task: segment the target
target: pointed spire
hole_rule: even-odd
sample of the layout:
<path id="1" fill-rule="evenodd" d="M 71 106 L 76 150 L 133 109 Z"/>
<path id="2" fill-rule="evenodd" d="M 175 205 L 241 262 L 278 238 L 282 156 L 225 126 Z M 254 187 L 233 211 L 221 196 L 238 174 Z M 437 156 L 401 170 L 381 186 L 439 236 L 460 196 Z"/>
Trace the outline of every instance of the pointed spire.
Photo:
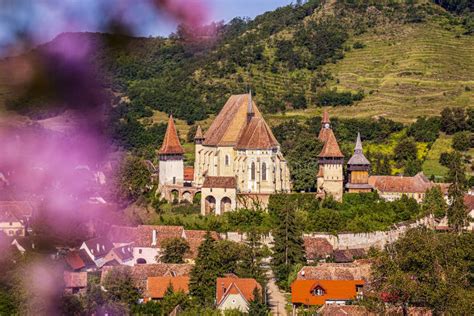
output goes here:
<path id="1" fill-rule="evenodd" d="M 197 128 L 194 138 L 195 143 L 197 144 L 201 144 L 203 142 L 204 138 L 200 124 L 199 126 L 198 124 Z"/>
<path id="2" fill-rule="evenodd" d="M 184 154 L 184 150 L 180 143 L 179 137 L 178 137 L 172 114 L 169 117 L 167 128 L 163 142 L 163 143 L 159 151 L 159 154 Z"/>
<path id="3" fill-rule="evenodd" d="M 361 139 L 360 134 L 360 132 L 358 132 L 357 137 L 355 148 L 354 152 L 357 153 L 362 153 L 363 151 Z"/>
<path id="4" fill-rule="evenodd" d="M 327 110 L 324 110 L 322 120 L 322 124 L 329 124 L 330 122 L 329 115 Z"/>

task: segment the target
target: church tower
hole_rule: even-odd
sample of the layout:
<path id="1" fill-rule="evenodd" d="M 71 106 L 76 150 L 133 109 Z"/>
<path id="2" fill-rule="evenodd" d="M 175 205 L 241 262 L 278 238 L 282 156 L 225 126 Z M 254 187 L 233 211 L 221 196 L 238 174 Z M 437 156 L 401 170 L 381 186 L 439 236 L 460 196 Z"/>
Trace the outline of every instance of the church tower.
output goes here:
<path id="1" fill-rule="evenodd" d="M 318 156 L 319 171 L 317 177 L 317 192 L 321 194 L 334 196 L 332 197 L 338 201 L 342 201 L 343 189 L 343 172 L 344 156 L 340 149 L 330 123 L 328 112 L 324 110 L 321 129 L 318 138 L 324 145 Z"/>
<path id="2" fill-rule="evenodd" d="M 184 151 L 180 143 L 172 115 L 170 115 L 167 128 L 163 142 L 163 143 L 158 153 L 159 155 L 159 185 L 183 185 L 184 169 L 183 157 Z"/>
<path id="3" fill-rule="evenodd" d="M 369 177 L 370 163 L 363 153 L 362 142 L 361 143 L 360 133 L 358 133 L 355 147 L 353 156 L 349 160 L 347 166 L 348 176 L 348 183 L 346 184 L 346 188 L 349 193 L 362 193 L 371 192 L 372 188 L 368 182 Z"/>
<path id="4" fill-rule="evenodd" d="M 202 174 L 201 173 L 201 155 L 200 153 L 203 148 L 203 143 L 205 139 L 203 135 L 202 130 L 200 125 L 198 125 L 195 136 L 194 135 L 195 151 L 194 176 L 194 185 L 201 186 L 203 183 L 204 179 Z"/>

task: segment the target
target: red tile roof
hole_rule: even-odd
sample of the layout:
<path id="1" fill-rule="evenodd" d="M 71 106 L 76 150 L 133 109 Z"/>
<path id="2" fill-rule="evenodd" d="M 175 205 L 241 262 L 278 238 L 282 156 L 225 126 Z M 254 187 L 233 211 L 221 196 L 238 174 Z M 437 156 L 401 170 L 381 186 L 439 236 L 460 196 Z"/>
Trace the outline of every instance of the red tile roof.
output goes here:
<path id="1" fill-rule="evenodd" d="M 352 263 L 321 263 L 316 266 L 305 266 L 297 273 L 297 279 L 306 280 L 345 280 L 369 280 L 371 275 L 371 262 L 368 260 L 361 259 L 363 260 L 357 260 Z"/>
<path id="2" fill-rule="evenodd" d="M 194 177 L 194 167 L 189 166 L 185 166 L 187 167 L 184 167 L 184 180 L 187 181 L 193 181 Z"/>
<path id="3" fill-rule="evenodd" d="M 333 253 L 333 246 L 325 238 L 311 237 L 304 237 L 304 244 L 306 255 L 306 259 L 309 260 L 323 259 L 329 256 Z"/>
<path id="4" fill-rule="evenodd" d="M 397 176 L 369 176 L 369 184 L 379 191 L 384 192 L 409 193 L 424 193 L 434 185 L 421 173 L 419 173 L 413 177 Z"/>
<path id="5" fill-rule="evenodd" d="M 469 212 L 474 209 L 474 195 L 465 195 L 464 198 L 464 204 L 466 205 L 467 209 L 468 213 Z"/>
<path id="6" fill-rule="evenodd" d="M 71 272 L 65 271 L 63 275 L 65 286 L 67 288 L 83 288 L 87 287 L 87 272 Z"/>
<path id="7" fill-rule="evenodd" d="M 330 123 L 329 114 L 327 110 L 324 110 L 323 112 L 322 121 L 320 121 L 324 124 L 325 123 Z"/>
<path id="8" fill-rule="evenodd" d="M 186 258 L 194 259 L 197 257 L 198 253 L 198 249 L 202 242 L 203 242 L 205 235 L 207 232 L 204 230 L 185 230 L 185 238 L 188 243 L 190 247 L 190 251 L 186 254 Z M 212 230 L 211 235 L 214 240 L 220 240 L 220 237 L 218 233 Z"/>
<path id="9" fill-rule="evenodd" d="M 216 300 L 218 305 L 230 294 L 241 294 L 248 303 L 253 299 L 253 292 L 256 287 L 261 291 L 262 290 L 261 286 L 255 279 L 251 278 L 245 278 L 227 277 L 225 278 L 217 278 L 216 285 Z"/>
<path id="10" fill-rule="evenodd" d="M 172 238 L 179 238 L 183 236 L 184 228 L 181 226 L 175 226 L 153 225 L 141 225 L 137 227 L 136 236 L 134 242 L 136 247 L 155 247 L 160 248 L 162 243 L 165 239 Z M 156 245 L 153 245 L 153 233 L 154 229 L 156 232 Z"/>
<path id="11" fill-rule="evenodd" d="M 147 282 L 147 287 L 145 297 L 155 299 L 160 299 L 164 297 L 167 290 L 171 283 L 174 291 L 175 292 L 181 291 L 187 294 L 189 293 L 189 283 L 190 277 L 188 276 L 170 277 L 148 277 Z"/>
<path id="12" fill-rule="evenodd" d="M 79 254 L 79 251 L 71 251 L 65 256 L 65 260 L 69 267 L 74 270 L 78 270 L 83 268 L 86 266 L 84 262 Z"/>
<path id="13" fill-rule="evenodd" d="M 227 177 L 207 176 L 205 179 L 202 187 L 205 188 L 231 188 L 235 189 L 236 187 L 236 181 L 235 177 Z"/>
<path id="14" fill-rule="evenodd" d="M 243 132 L 236 145 L 236 149 L 269 149 L 277 147 L 279 145 L 271 130 L 266 123 L 263 118 L 259 117 L 253 117 L 247 124 Z"/>
<path id="15" fill-rule="evenodd" d="M 159 151 L 159 154 L 183 154 L 184 150 L 180 143 L 172 115 L 170 115 L 167 128 L 163 142 L 163 143 Z"/>

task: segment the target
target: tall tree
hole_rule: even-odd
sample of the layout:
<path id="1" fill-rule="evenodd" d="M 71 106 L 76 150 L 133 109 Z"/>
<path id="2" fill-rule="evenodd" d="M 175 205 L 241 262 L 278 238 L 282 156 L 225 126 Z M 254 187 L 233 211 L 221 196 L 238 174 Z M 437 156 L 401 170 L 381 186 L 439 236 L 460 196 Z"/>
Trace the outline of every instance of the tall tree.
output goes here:
<path id="1" fill-rule="evenodd" d="M 465 169 L 462 160 L 462 155 L 458 152 L 454 152 L 450 154 L 449 165 L 448 180 L 452 184 L 449 186 L 448 193 L 450 204 L 447 211 L 448 223 L 451 228 L 457 232 L 460 232 L 468 223 L 468 215 L 466 207 L 464 203 L 464 196 L 466 192 L 466 182 Z"/>
<path id="2" fill-rule="evenodd" d="M 262 295 L 260 290 L 256 287 L 253 292 L 253 298 L 249 303 L 249 307 L 248 314 L 254 316 L 267 316 L 269 311 L 268 305 L 264 303 L 263 295 Z"/>
<path id="3" fill-rule="evenodd" d="M 274 240 L 272 249 L 273 253 L 271 262 L 273 270 L 280 286 L 288 288 L 286 281 L 293 265 L 299 263 L 304 262 L 304 254 L 302 233 L 302 229 L 296 219 L 296 211 L 292 203 L 271 203 L 272 207 L 270 211 L 274 217 L 276 222 L 275 227 L 272 232 Z M 284 195 L 274 195 L 272 199 L 285 201 Z"/>
<path id="4" fill-rule="evenodd" d="M 126 267 L 123 269 L 114 269 L 108 272 L 104 280 L 104 287 L 107 291 L 107 295 L 110 300 L 114 302 L 119 302 L 130 306 L 136 304 L 140 296 L 139 290 L 134 286 L 133 280 L 130 267 Z"/>
<path id="5" fill-rule="evenodd" d="M 216 273 L 216 266 L 212 259 L 216 241 L 211 236 L 210 232 L 207 232 L 203 241 L 199 247 L 198 251 L 198 255 L 195 261 L 195 265 L 192 270 L 190 276 L 190 285 L 189 283 L 190 294 L 196 298 L 203 306 L 212 306 L 214 299 L 216 278 L 219 276 Z"/>
<path id="6" fill-rule="evenodd" d="M 165 263 L 184 263 L 184 255 L 190 250 L 190 246 L 186 240 L 182 238 L 169 238 L 164 240 L 162 244 L 163 252 L 162 254 L 158 256 L 161 261 Z"/>
<path id="7" fill-rule="evenodd" d="M 242 253 L 241 260 L 237 269 L 237 274 L 241 277 L 255 278 L 262 286 L 266 283 L 265 270 L 262 266 L 262 262 L 263 258 L 267 257 L 268 248 L 265 246 L 263 246 L 261 241 L 262 237 L 258 232 L 253 231 L 248 233 L 247 234 L 247 238 L 245 242 L 246 247 L 244 248 Z"/>
<path id="8" fill-rule="evenodd" d="M 439 186 L 436 186 L 426 191 L 424 199 L 423 198 L 422 209 L 424 214 L 432 214 L 436 218 L 441 218 L 445 216 L 447 208 L 447 204 L 443 196 L 443 194 Z"/>

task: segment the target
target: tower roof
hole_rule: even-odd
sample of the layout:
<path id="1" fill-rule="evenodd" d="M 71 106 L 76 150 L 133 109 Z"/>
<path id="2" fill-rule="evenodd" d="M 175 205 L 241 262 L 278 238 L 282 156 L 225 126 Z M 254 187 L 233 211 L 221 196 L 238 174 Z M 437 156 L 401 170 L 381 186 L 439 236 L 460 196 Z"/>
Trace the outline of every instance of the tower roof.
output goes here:
<path id="1" fill-rule="evenodd" d="M 335 136 L 332 130 L 329 127 L 325 133 L 326 140 L 325 140 L 323 148 L 318 156 L 318 157 L 323 158 L 343 158 L 344 156 L 341 151 L 338 144 Z"/>
<path id="2" fill-rule="evenodd" d="M 355 147 L 353 156 L 349 159 L 348 164 L 349 165 L 370 165 L 370 163 L 366 157 L 364 156 L 363 152 L 362 141 L 361 143 L 360 133 L 358 133 Z"/>
<path id="3" fill-rule="evenodd" d="M 251 90 L 249 90 L 248 97 L 247 113 L 248 115 L 252 115 L 254 113 L 253 108 L 252 94 Z"/>
<path id="4" fill-rule="evenodd" d="M 159 154 L 184 154 L 184 150 L 180 143 L 172 115 L 170 115 L 163 143 L 159 151 Z"/>
<path id="5" fill-rule="evenodd" d="M 195 140 L 197 139 L 201 139 L 205 138 L 203 136 L 202 130 L 200 125 L 198 125 L 197 128 L 194 138 Z"/>
<path id="6" fill-rule="evenodd" d="M 246 126 L 244 130 L 235 147 L 238 149 L 270 149 L 275 147 L 279 145 L 271 130 L 266 123 L 263 118 L 259 117 L 252 117 Z"/>
<path id="7" fill-rule="evenodd" d="M 330 123 L 329 115 L 327 110 L 325 110 L 323 111 L 322 122 L 323 124 L 328 123 Z"/>

